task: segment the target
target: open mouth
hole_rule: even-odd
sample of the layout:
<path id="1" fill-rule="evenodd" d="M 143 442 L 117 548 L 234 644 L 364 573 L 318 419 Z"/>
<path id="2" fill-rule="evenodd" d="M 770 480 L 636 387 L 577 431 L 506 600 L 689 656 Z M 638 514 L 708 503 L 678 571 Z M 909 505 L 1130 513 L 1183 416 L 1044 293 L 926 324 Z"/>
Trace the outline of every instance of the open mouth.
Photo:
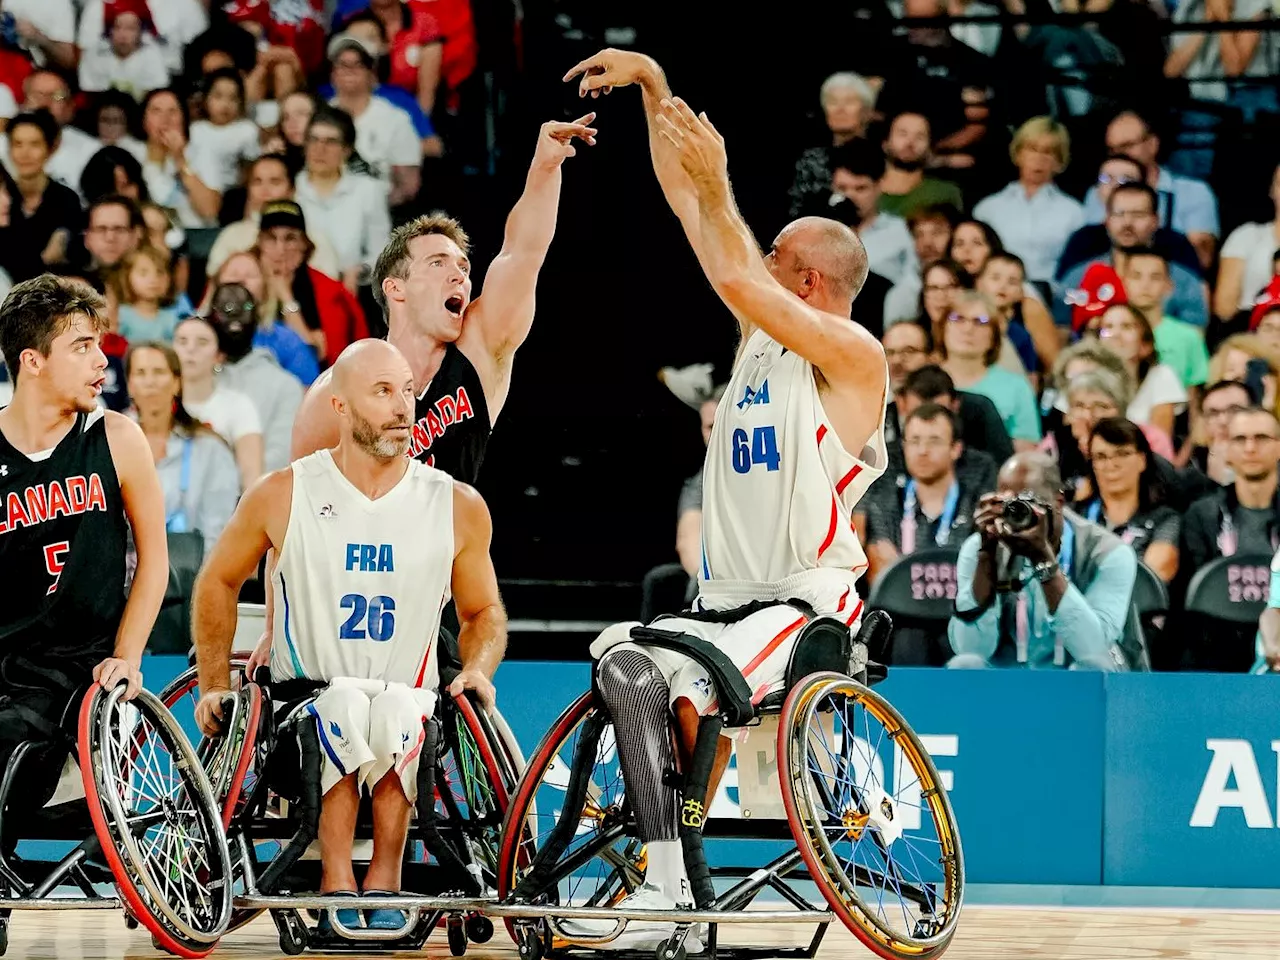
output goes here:
<path id="1" fill-rule="evenodd" d="M 101 394 L 106 378 L 102 377 L 92 382 L 89 385 L 96 394 Z"/>
<path id="2" fill-rule="evenodd" d="M 453 316 L 461 316 L 463 311 L 464 303 L 463 297 L 455 295 L 448 298 L 445 302 L 445 307 Z"/>

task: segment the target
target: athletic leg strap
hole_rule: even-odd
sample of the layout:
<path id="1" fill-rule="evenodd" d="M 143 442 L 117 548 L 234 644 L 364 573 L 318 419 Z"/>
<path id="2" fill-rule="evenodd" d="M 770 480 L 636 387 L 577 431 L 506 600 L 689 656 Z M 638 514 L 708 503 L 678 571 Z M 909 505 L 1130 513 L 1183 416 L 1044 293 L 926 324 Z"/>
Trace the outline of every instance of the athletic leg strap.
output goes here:
<path id="1" fill-rule="evenodd" d="M 679 833 L 690 884 L 697 907 L 705 909 L 714 903 L 716 896 L 704 852 L 702 831 L 705 821 L 705 808 L 710 799 L 707 795 L 723 724 L 720 716 L 715 715 L 701 718 L 689 769 L 684 786 L 679 827 Z"/>

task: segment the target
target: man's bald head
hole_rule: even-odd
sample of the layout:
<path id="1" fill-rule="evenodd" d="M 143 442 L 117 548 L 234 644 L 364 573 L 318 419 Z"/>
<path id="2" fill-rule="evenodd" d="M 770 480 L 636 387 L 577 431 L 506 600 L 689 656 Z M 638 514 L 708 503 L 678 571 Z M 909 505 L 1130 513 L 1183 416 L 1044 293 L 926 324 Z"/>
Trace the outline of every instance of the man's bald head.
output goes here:
<path id="1" fill-rule="evenodd" d="M 408 362 L 397 348 L 384 340 L 364 339 L 351 344 L 339 355 L 331 370 L 331 386 L 333 405 L 341 420 L 341 430 L 344 441 L 348 438 L 363 451 L 378 459 L 389 459 L 406 454 L 409 446 L 414 405 L 413 377 Z"/>
<path id="2" fill-rule="evenodd" d="M 1062 496 L 1062 477 L 1057 463 L 1047 454 L 1036 451 L 1027 451 L 1016 454 L 1004 463 L 997 478 L 998 488 L 1001 492 L 1015 494 L 1028 490 L 1050 504 L 1058 504 Z"/>
<path id="3" fill-rule="evenodd" d="M 832 219 L 817 217 L 803 217 L 787 225 L 775 239 L 770 260 L 772 274 L 786 287 L 805 299 L 818 296 L 824 302 L 816 304 L 825 309 L 846 313 L 865 282 L 869 271 L 867 253 L 858 235 L 849 227 Z"/>

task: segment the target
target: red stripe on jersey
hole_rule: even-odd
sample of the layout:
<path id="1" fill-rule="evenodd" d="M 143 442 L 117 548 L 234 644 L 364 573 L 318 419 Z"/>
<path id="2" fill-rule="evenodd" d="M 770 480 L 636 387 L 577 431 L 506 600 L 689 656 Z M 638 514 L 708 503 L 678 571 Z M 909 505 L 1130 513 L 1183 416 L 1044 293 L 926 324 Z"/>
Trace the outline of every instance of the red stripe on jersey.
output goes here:
<path id="1" fill-rule="evenodd" d="M 826 536 L 817 553 L 817 557 L 820 558 L 826 550 L 830 547 L 834 540 L 836 533 L 838 517 L 838 511 L 837 502 L 834 495 L 832 499 L 830 522 Z"/>
<path id="2" fill-rule="evenodd" d="M 857 464 L 836 484 L 836 494 L 841 495 L 845 489 L 858 475 L 862 469 L 862 464 Z"/>
<path id="3" fill-rule="evenodd" d="M 767 659 L 789 636 L 806 623 L 806 617 L 802 615 L 797 620 L 790 624 L 772 639 L 747 665 L 742 672 L 745 679 Z"/>
<path id="4" fill-rule="evenodd" d="M 845 621 L 846 625 L 851 626 L 855 622 L 856 622 L 863 609 L 863 603 L 860 599 L 857 605 L 849 617 Z"/>
<path id="5" fill-rule="evenodd" d="M 414 685 L 415 688 L 421 688 L 425 677 L 425 673 L 432 651 L 435 641 L 434 637 L 429 643 L 421 663 Z"/>
<path id="6" fill-rule="evenodd" d="M 840 599 L 839 603 L 835 612 L 839 613 L 843 611 L 849 595 L 851 591 L 851 588 L 846 588 Z"/>
<path id="7" fill-rule="evenodd" d="M 827 431 L 827 428 L 825 424 L 818 426 L 816 437 L 817 442 L 820 443 L 824 437 Z"/>

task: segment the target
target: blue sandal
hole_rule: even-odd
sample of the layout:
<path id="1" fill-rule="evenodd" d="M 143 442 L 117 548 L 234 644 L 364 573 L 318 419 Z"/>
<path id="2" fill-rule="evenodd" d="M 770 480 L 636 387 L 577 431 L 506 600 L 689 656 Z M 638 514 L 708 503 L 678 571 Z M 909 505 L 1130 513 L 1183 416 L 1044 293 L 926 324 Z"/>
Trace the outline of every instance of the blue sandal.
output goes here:
<path id="1" fill-rule="evenodd" d="M 360 910 L 352 908 L 353 909 L 336 909 L 337 920 L 343 926 L 350 929 L 360 928 Z M 333 928 L 330 913 L 333 908 L 321 910 L 316 930 L 319 935 L 325 937 L 334 937 L 338 936 Z M 324 896 L 358 898 L 357 891 L 331 891 Z"/>
<path id="2" fill-rule="evenodd" d="M 408 924 L 407 914 L 403 911 L 395 909 L 377 909 L 366 912 L 366 925 L 367 929 L 388 930 L 407 930 Z M 397 897 L 403 895 L 398 892 L 366 889 L 364 893 L 364 897 Z"/>

